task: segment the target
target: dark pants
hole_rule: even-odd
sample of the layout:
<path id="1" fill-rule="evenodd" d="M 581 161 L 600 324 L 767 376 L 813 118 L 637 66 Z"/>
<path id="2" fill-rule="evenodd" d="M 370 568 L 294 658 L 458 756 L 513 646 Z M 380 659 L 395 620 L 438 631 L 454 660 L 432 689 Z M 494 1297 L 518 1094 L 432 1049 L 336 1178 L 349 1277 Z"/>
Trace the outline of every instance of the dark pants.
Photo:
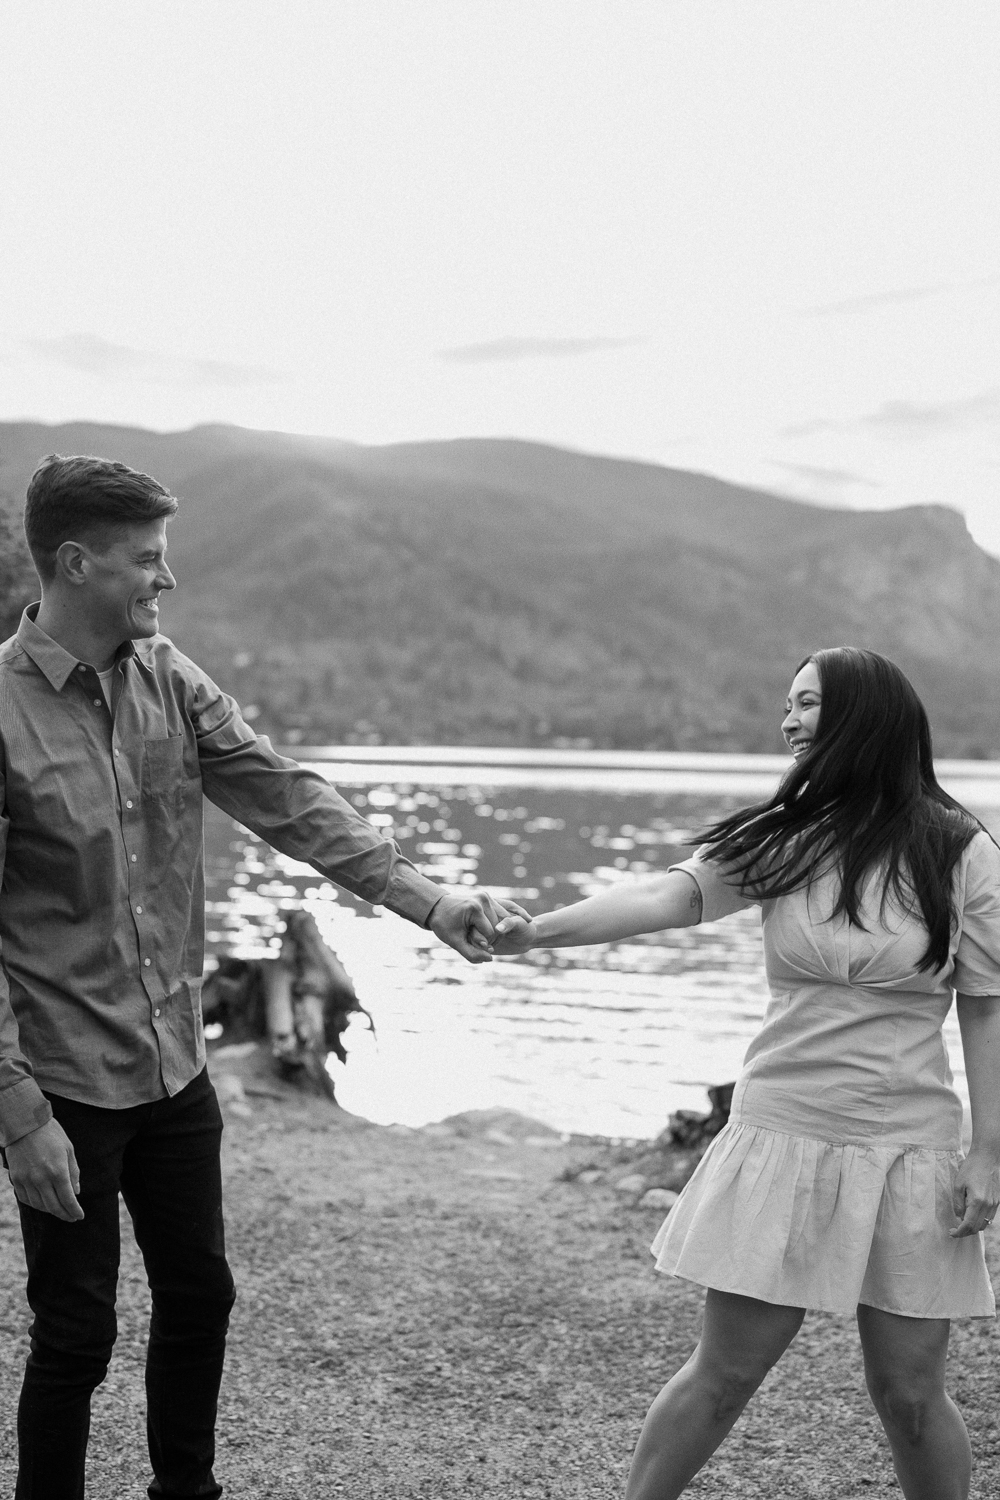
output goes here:
<path id="1" fill-rule="evenodd" d="M 221 1113 L 206 1070 L 173 1098 L 115 1111 L 50 1096 L 54 1114 L 73 1143 L 81 1175 L 82 1221 L 71 1223 L 19 1204 L 28 1274 L 27 1296 L 34 1318 L 18 1414 L 19 1469 L 15 1500 L 83 1500 L 91 1393 L 105 1378 L 117 1330 L 115 1307 L 120 1251 L 118 1194 L 124 1198 L 144 1260 L 153 1301 L 146 1364 L 147 1432 L 154 1479 L 148 1494 L 157 1497 L 219 1497 L 222 1492 L 213 1475 L 215 1422 L 228 1319 L 236 1292 L 225 1255 L 220 1172 Z"/>

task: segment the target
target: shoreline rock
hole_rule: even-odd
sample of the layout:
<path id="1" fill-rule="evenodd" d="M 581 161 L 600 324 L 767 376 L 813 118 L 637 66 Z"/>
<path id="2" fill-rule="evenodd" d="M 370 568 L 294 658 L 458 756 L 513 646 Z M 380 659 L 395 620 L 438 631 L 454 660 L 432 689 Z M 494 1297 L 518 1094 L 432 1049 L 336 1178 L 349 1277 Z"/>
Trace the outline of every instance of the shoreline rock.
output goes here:
<path id="1" fill-rule="evenodd" d="M 557 1172 L 557 1181 L 588 1187 L 606 1184 L 628 1205 L 668 1212 L 712 1141 L 727 1120 L 733 1085 L 710 1088 L 711 1111 L 700 1115 L 690 1110 L 672 1113 L 667 1127 L 654 1138 L 620 1138 L 560 1131 L 544 1122 L 503 1106 L 471 1109 L 414 1128 L 400 1123 L 385 1125 L 352 1115 L 333 1100 L 323 1103 L 340 1115 L 377 1130 L 435 1139 L 480 1142 L 484 1147 L 550 1149 L 564 1148 L 575 1156 Z M 253 1120 L 256 1100 L 301 1104 L 304 1095 L 294 1084 L 275 1078 L 266 1042 L 244 1042 L 209 1048 L 209 1063 L 217 1093 L 225 1113 L 242 1120 Z"/>

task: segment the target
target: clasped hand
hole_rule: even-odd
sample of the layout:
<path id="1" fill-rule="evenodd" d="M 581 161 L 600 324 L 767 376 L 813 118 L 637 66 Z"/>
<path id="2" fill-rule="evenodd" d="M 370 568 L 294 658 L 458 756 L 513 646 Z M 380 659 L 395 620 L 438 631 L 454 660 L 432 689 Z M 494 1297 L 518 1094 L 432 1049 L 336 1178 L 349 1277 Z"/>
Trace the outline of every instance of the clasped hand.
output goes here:
<path id="1" fill-rule="evenodd" d="M 497 948 L 497 936 L 509 921 L 530 926 L 528 914 L 514 902 L 491 897 L 487 891 L 475 891 L 464 895 L 445 894 L 438 900 L 431 913 L 428 924 L 433 933 L 472 963 L 489 962 Z M 523 951 L 505 948 L 501 951 Z"/>
<path id="2" fill-rule="evenodd" d="M 518 909 L 514 914 L 506 916 L 496 925 L 495 934 L 492 945 L 494 954 L 503 955 L 519 954 L 527 951 L 537 944 L 537 931 L 534 923 L 526 913 Z"/>

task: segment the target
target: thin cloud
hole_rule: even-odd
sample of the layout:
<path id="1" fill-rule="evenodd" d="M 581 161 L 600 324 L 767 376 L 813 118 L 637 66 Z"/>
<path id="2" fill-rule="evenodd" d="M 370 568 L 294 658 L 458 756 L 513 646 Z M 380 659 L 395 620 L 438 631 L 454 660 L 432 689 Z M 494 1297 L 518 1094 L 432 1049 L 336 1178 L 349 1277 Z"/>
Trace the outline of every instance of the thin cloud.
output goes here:
<path id="1" fill-rule="evenodd" d="M 885 307 L 908 304 L 927 300 L 950 290 L 948 283 L 938 283 L 925 286 L 900 289 L 862 295 L 802 309 L 803 316 L 830 316 L 863 314 L 872 311 L 877 311 Z"/>
<path id="2" fill-rule="evenodd" d="M 533 338 L 529 337 L 509 337 L 496 340 L 459 346 L 438 351 L 437 357 L 443 361 L 469 363 L 485 363 L 537 358 L 559 358 L 580 356 L 604 350 L 633 346 L 644 341 L 634 337 Z"/>
<path id="3" fill-rule="evenodd" d="M 278 383 L 283 377 L 273 370 L 223 361 L 191 359 L 116 344 L 92 334 L 71 334 L 56 338 L 27 340 L 25 346 L 47 361 L 111 380 L 127 379 L 145 384 L 159 384 L 186 387 L 245 387 Z"/>
<path id="4" fill-rule="evenodd" d="M 947 402 L 921 402 L 901 400 L 885 402 L 875 411 L 856 418 L 844 419 L 819 418 L 782 428 L 780 435 L 786 437 L 806 437 L 828 432 L 873 431 L 893 436 L 920 438 L 934 432 L 967 430 L 1000 422 L 1000 390 L 990 390 L 976 395 Z"/>
<path id="5" fill-rule="evenodd" d="M 882 488 L 881 484 L 864 476 L 848 470 L 773 460 L 770 460 L 772 466 L 812 482 L 835 488 L 859 485 L 874 488 Z"/>
<path id="6" fill-rule="evenodd" d="M 921 286 L 893 289 L 846 298 L 800 310 L 802 316 L 848 316 L 875 312 L 887 307 L 917 303 L 951 293 L 956 293 L 1000 284 L 1000 275 L 994 273 L 957 283 L 939 282 Z"/>
<path id="7" fill-rule="evenodd" d="M 862 421 L 852 420 L 841 420 L 821 418 L 816 418 L 799 423 L 788 425 L 780 429 L 778 435 L 787 438 L 802 438 L 833 431 L 848 431 L 863 425 Z"/>
<path id="8" fill-rule="evenodd" d="M 1000 421 L 1000 391 L 992 390 L 970 397 L 944 403 L 924 403 L 909 401 L 887 402 L 867 420 L 867 425 L 873 428 L 906 434 L 920 435 L 930 430 L 962 430 Z"/>

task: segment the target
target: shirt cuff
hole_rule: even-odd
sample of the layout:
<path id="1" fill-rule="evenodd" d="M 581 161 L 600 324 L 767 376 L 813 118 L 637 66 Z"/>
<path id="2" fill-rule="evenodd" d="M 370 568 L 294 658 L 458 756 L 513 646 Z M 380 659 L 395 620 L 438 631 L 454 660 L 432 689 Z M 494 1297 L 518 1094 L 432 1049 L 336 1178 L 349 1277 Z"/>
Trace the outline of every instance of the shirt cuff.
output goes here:
<path id="1" fill-rule="evenodd" d="M 406 860 L 400 860 L 394 866 L 383 903 L 391 911 L 423 927 L 433 908 L 445 893 L 441 886 L 424 876 Z"/>
<path id="2" fill-rule="evenodd" d="M 54 1112 L 33 1078 L 26 1078 L 0 1092 L 0 1146 L 7 1147 L 47 1123 Z"/>

